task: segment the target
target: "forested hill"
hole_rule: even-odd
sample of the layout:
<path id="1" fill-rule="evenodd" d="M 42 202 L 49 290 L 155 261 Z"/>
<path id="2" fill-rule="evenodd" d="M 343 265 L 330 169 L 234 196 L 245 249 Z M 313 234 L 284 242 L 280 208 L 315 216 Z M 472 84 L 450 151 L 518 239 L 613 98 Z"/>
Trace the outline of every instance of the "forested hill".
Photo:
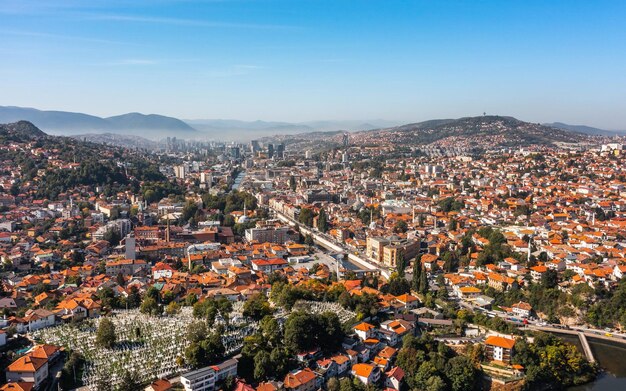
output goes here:
<path id="1" fill-rule="evenodd" d="M 389 128 L 359 132 L 352 135 L 355 140 L 369 141 L 378 139 L 397 144 L 415 144 L 443 146 L 452 146 L 459 145 L 485 147 L 502 146 L 547 145 L 559 142 L 568 143 L 575 143 L 587 140 L 589 136 L 574 132 L 538 124 L 521 121 L 512 117 L 500 116 L 481 116 L 477 117 L 468 117 L 452 120 L 435 120 Z"/>
<path id="2" fill-rule="evenodd" d="M 0 124 L 0 136 L 9 139 L 17 141 L 27 140 L 39 138 L 47 136 L 46 134 L 31 123 L 27 121 L 18 121 L 18 122 L 6 124 Z"/>
<path id="3" fill-rule="evenodd" d="M 16 181 L 7 191 L 21 199 L 41 199 L 56 200 L 77 192 L 81 194 L 103 194 L 107 196 L 123 191 L 131 191 L 135 194 L 150 190 L 159 192 L 166 196 L 170 194 L 181 194 L 176 184 L 169 181 L 159 170 L 159 163 L 155 157 L 136 150 L 87 142 L 65 137 L 48 136 L 29 122 L 21 121 L 15 124 L 0 125 L 0 169 L 9 170 L 16 173 Z"/>

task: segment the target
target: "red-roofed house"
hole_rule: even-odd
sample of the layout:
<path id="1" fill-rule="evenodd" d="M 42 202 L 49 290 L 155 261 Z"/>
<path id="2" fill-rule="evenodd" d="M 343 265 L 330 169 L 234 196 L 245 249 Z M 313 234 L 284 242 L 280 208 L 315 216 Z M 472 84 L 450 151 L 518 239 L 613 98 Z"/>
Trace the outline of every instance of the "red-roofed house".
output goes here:
<path id="1" fill-rule="evenodd" d="M 34 387 L 36 388 L 48 378 L 48 360 L 41 358 L 37 358 L 26 355 L 19 358 L 7 367 L 6 372 L 6 378 L 8 382 L 22 382 L 33 383 Z"/>
<path id="2" fill-rule="evenodd" d="M 486 351 L 486 355 L 489 360 L 502 362 L 506 364 L 510 364 L 513 353 L 515 342 L 516 340 L 498 336 L 489 336 L 485 341 Z"/>
<path id="3" fill-rule="evenodd" d="M 400 390 L 400 387 L 402 383 L 405 373 L 400 367 L 395 367 L 388 371 L 385 375 L 386 376 L 385 381 L 385 386 L 396 390 Z"/>

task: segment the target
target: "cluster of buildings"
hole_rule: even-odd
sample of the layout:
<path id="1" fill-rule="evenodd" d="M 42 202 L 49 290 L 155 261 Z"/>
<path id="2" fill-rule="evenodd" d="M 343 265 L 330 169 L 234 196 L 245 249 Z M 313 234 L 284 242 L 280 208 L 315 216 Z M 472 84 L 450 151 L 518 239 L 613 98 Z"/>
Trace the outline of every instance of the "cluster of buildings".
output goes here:
<path id="1" fill-rule="evenodd" d="M 323 153 L 316 160 L 293 154 L 294 166 L 281 169 L 281 175 L 268 175 L 274 169 L 263 163 L 248 170 L 248 188 L 256 194 L 258 201 L 279 215 L 298 223 L 305 208 L 313 212 L 311 227 L 317 228 L 319 212 L 324 210 L 330 228 L 324 235 L 347 252 L 353 253 L 385 270 L 394 271 L 400 255 L 409 265 L 416 257 L 427 271 L 445 269 L 448 288 L 460 296 L 479 295 L 485 286 L 501 291 L 528 286 L 528 277 L 536 284 L 549 269 L 558 273 L 558 288 L 568 293 L 577 283 L 612 288 L 626 271 L 626 174 L 621 163 L 624 159 L 622 144 L 608 144 L 583 151 L 538 147 L 480 155 L 396 157 L 385 147 L 355 146 Z M 516 256 L 485 263 L 483 251 L 490 246 L 489 239 L 478 234 L 483 227 L 495 228 L 504 235 L 504 243 Z M 454 254 L 459 267 L 451 271 L 446 264 L 447 254 Z M 351 156 L 352 164 L 341 164 L 343 152 Z M 312 200 L 310 194 L 329 195 Z M 460 288 L 473 291 L 461 294 Z"/>
<path id="2" fill-rule="evenodd" d="M 568 293 L 578 284 L 613 289 L 626 272 L 626 176 L 622 146 L 616 143 L 582 151 L 536 148 L 475 156 L 460 152 L 450 156 L 396 150 L 386 144 L 353 146 L 342 136 L 342 147 L 319 153 L 286 151 L 284 144 L 221 145 L 211 150 L 169 140 L 166 153 L 172 162 L 161 166 L 159 170 L 184 191 L 176 197 L 157 197 L 147 191 L 138 195 L 129 190 L 108 195 L 98 186 L 75 186 L 49 199 L 35 196 L 46 174 L 42 169 L 28 175 L 5 161 L 0 163 L 0 257 L 2 268 L 0 307 L 4 312 L 0 334 L 0 346 L 8 343 L 13 332 L 24 334 L 45 327 L 101 316 L 111 310 L 103 296 L 126 300 L 153 287 L 180 302 L 189 296 L 243 301 L 257 293 L 268 295 L 270 274 L 281 273 L 290 284 L 301 285 L 334 279 L 334 271 L 326 265 L 310 271 L 297 263 L 313 251 L 299 227 L 311 230 L 318 245 L 323 242 L 371 266 L 368 271 L 388 277 L 401 267 L 411 274 L 423 269 L 432 288 L 447 290 L 449 298 L 472 310 L 491 311 L 493 300 L 485 290 L 508 291 L 540 282 L 547 273 L 556 273 L 558 289 Z M 376 297 L 379 310 L 390 317 L 378 327 L 364 321 L 354 326 L 354 337 L 344 341 L 341 352 L 326 358 L 317 350 L 297 357 L 304 365 L 279 383 L 262 383 L 257 389 L 315 390 L 331 377 L 349 375 L 367 384 L 375 383 L 399 391 L 405 373 L 393 363 L 402 337 L 431 327 L 450 327 L 450 321 L 419 313 L 420 300 L 411 293 L 392 296 L 379 287 L 363 286 L 361 280 L 339 280 L 351 296 L 367 293 Z M 48 376 L 47 367 L 60 353 L 45 345 L 18 357 L 6 370 L 7 379 L 15 384 L 30 383 L 36 389 Z M 230 361 L 184 375 L 181 380 L 187 390 L 213 390 L 217 383 L 236 372 L 237 361 Z M 222 195 L 232 186 L 253 194 L 260 208 L 236 210 L 207 209 L 203 203 L 202 194 Z M 77 170 L 80 165 L 63 159 L 59 151 L 42 149 L 33 142 L 11 142 L 0 147 L 3 152 L 19 150 L 32 157 L 46 157 L 49 170 Z M 510 364 L 515 341 L 502 335 L 485 339 L 489 360 Z M 502 259 L 488 258 L 492 238 L 482 230 L 496 227 L 510 255 Z M 521 301 L 503 310 L 518 318 L 541 317 L 528 302 Z M 180 221 L 191 205 L 196 207 L 197 222 Z M 103 158 L 118 159 L 112 150 L 103 149 Z M 167 389 L 165 383 L 155 383 L 152 389 Z M 434 282 L 437 275 L 443 278 L 443 285 Z M 251 387 L 240 382 L 237 387 L 247 390 Z"/>

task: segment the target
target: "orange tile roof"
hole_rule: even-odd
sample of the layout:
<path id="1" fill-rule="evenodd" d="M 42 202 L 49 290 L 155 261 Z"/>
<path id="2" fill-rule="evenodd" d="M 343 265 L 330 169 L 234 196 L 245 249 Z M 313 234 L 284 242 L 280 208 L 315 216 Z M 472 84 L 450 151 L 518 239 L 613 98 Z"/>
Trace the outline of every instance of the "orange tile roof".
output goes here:
<path id="1" fill-rule="evenodd" d="M 404 294 L 402 295 L 396 296 L 396 299 L 404 303 L 409 303 L 414 302 L 419 300 L 418 298 L 409 294 Z"/>
<path id="2" fill-rule="evenodd" d="M 59 348 L 53 345 L 47 345 L 43 344 L 45 345 L 40 345 L 33 349 L 31 353 L 30 354 L 31 357 L 45 359 L 45 360 L 49 360 L 52 355 L 59 351 Z"/>
<path id="3" fill-rule="evenodd" d="M 296 388 L 315 380 L 316 374 L 310 369 L 305 367 L 305 369 L 292 373 L 287 374 L 285 378 L 284 383 L 285 388 Z"/>
<path id="4" fill-rule="evenodd" d="M 26 355 L 19 358 L 12 363 L 8 366 L 7 371 L 14 372 L 30 372 L 34 373 L 47 363 L 47 359 L 32 357 L 30 355 Z"/>
<path id="5" fill-rule="evenodd" d="M 363 331 L 367 331 L 371 330 L 375 328 L 374 326 L 365 322 L 361 322 L 363 323 L 360 323 L 354 327 L 356 330 Z"/>
<path id="6" fill-rule="evenodd" d="M 369 378 L 370 375 L 374 368 L 374 366 L 370 364 L 364 363 L 359 363 L 354 365 L 353 364 L 352 370 L 356 376 L 367 378 Z"/>
<path id="7" fill-rule="evenodd" d="M 515 340 L 498 336 L 490 336 L 485 340 L 485 344 L 489 345 L 496 346 L 508 349 L 512 349 L 513 348 L 515 344 Z"/>
<path id="8" fill-rule="evenodd" d="M 0 391 L 30 391 L 34 388 L 34 383 L 24 382 L 12 382 L 14 383 L 9 383 L 4 385 L 0 387 Z"/>

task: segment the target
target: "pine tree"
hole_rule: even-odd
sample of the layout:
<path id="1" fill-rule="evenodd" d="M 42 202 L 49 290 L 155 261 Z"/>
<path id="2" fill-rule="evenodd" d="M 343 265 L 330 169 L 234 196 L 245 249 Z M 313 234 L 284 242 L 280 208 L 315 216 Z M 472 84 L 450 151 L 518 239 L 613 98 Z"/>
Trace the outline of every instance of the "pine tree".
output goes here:
<path id="1" fill-rule="evenodd" d="M 328 222 L 326 214 L 324 209 L 320 209 L 317 226 L 318 226 L 318 228 L 321 232 L 326 233 L 328 230 Z"/>
<path id="2" fill-rule="evenodd" d="M 418 255 L 415 259 L 413 269 L 412 289 L 415 291 L 419 292 L 420 291 L 419 287 L 421 276 L 421 255 Z"/>
<path id="3" fill-rule="evenodd" d="M 427 272 L 422 266 L 422 269 L 420 273 L 419 290 L 420 293 L 425 294 L 429 291 Z"/>
<path id="4" fill-rule="evenodd" d="M 396 256 L 397 257 L 396 266 L 398 274 L 401 278 L 405 276 L 405 272 L 406 264 L 403 251 L 399 250 Z"/>
<path id="5" fill-rule="evenodd" d="M 97 332 L 96 337 L 96 344 L 105 348 L 110 349 L 115 345 L 116 341 L 115 326 L 111 320 L 107 318 L 103 318 L 100 322 Z"/>

